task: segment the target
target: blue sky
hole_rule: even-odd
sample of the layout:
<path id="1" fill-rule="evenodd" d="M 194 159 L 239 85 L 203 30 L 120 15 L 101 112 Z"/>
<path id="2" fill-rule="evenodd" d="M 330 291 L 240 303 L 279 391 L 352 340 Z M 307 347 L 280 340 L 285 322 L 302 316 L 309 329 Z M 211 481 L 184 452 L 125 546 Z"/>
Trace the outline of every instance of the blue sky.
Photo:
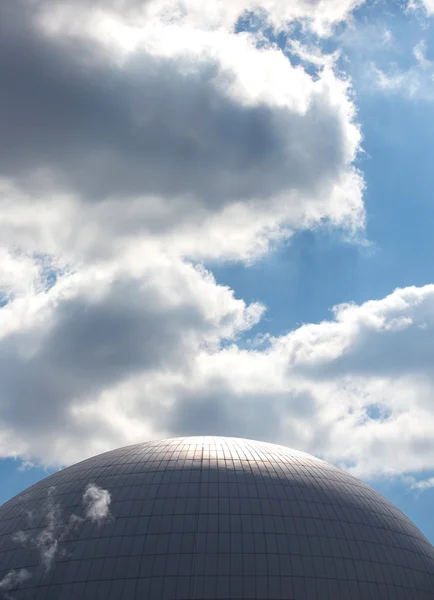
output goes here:
<path id="1" fill-rule="evenodd" d="M 302 11 L 295 16 L 278 1 L 270 18 L 281 34 L 260 19 L 252 37 L 245 37 L 241 10 L 258 8 L 246 0 L 234 3 L 234 14 L 210 15 L 191 0 L 185 23 L 134 24 L 113 9 L 110 33 L 103 13 L 88 13 L 92 31 L 80 31 L 54 16 L 49 1 L 40 16 L 23 10 L 20 29 L 11 10 L 10 42 L 26 33 L 29 53 L 39 47 L 44 60 L 32 102 L 21 106 L 35 82 L 22 89 L 11 76 L 8 88 L 16 106 L 14 144 L 4 153 L 0 181 L 2 195 L 1 309 L 0 466 L 0 503 L 59 467 L 112 448 L 148 439 L 203 431 L 264 439 L 303 449 L 352 470 L 399 506 L 434 543 L 432 505 L 434 462 L 430 431 L 434 431 L 432 347 L 434 220 L 433 186 L 434 20 L 422 3 L 367 1 L 351 12 L 349 1 L 336 2 L 334 12 L 311 13 L 303 0 L 292 5 Z M 19 73 L 25 68 L 18 53 L 0 71 Z M 94 63 L 78 64 L 72 48 L 85 46 Z M 298 395 L 307 394 L 308 420 L 296 407 Z M 68 84 L 58 76 L 66 66 L 72 75 Z M 334 306 L 353 302 L 354 308 L 333 311 Z M 268 344 L 256 345 L 257 335 L 267 336 Z M 301 60 L 292 41 L 309 56 Z M 331 52 L 341 52 L 330 67 Z"/>
<path id="2" fill-rule="evenodd" d="M 432 24 L 418 15 L 405 13 L 393 3 L 380 3 L 357 10 L 353 30 L 362 32 L 356 48 L 343 46 L 349 61 L 345 66 L 352 79 L 357 98 L 358 117 L 362 125 L 364 154 L 359 157 L 358 166 L 363 171 L 366 183 L 365 200 L 367 215 L 366 237 L 370 246 L 359 246 L 347 242 L 337 230 L 324 230 L 302 232 L 282 248 L 249 268 L 237 265 L 213 267 L 217 279 L 250 301 L 263 301 L 269 309 L 267 315 L 257 326 L 257 332 L 278 335 L 303 323 L 319 322 L 330 318 L 330 308 L 337 304 L 348 302 L 363 303 L 371 299 L 382 298 L 398 287 L 421 286 L 431 283 L 433 278 L 434 237 L 432 233 L 434 206 L 432 191 L 434 184 L 434 172 L 432 158 L 434 133 L 433 100 L 417 92 L 409 99 L 402 90 L 386 94 L 365 75 L 373 58 L 386 68 L 396 61 L 398 68 L 405 70 L 414 66 L 413 47 L 424 38 L 429 50 L 434 43 Z M 392 479 L 368 479 L 369 483 L 404 511 L 421 529 L 434 543 L 434 523 L 432 517 L 433 489 L 422 492 L 409 489 L 408 484 Z M 388 49 L 369 48 L 369 26 L 375 28 L 381 37 L 383 28 L 391 32 L 393 41 Z M 331 48 L 339 47 L 339 40 L 327 40 Z M 427 76 L 426 86 L 434 85 Z"/>

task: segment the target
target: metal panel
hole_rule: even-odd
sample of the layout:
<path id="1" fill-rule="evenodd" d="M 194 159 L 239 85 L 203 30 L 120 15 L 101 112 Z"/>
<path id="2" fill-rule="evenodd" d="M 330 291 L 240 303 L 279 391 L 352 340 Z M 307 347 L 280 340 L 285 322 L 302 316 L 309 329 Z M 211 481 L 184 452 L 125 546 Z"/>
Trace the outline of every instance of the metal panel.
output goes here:
<path id="1" fill-rule="evenodd" d="M 241 439 L 210 437 L 172 439 L 135 445 L 99 455 L 46 478 L 0 507 L 0 580 L 12 570 L 27 569 L 32 576 L 7 592 L 14 600 L 97 600 L 203 600 L 207 599 L 328 600 L 343 598 L 350 600 L 427 600 L 434 597 L 434 549 L 418 529 L 394 506 L 368 486 L 348 474 L 310 456 L 278 446 Z M 84 517 L 82 497 L 88 483 L 111 492 L 111 518 L 95 524 Z M 41 559 L 41 536 L 44 531 L 49 543 L 54 543 L 52 563 L 47 571 Z M 83 518 L 70 523 L 71 514 Z M 24 532 L 19 541 L 15 534 Z"/>

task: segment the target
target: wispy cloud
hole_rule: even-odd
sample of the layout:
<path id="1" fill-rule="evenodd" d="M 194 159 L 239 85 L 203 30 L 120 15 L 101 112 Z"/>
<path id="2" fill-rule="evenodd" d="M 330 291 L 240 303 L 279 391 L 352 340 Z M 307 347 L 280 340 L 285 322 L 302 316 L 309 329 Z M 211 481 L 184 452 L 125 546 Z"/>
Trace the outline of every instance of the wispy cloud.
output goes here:
<path id="1" fill-rule="evenodd" d="M 431 60 L 427 58 L 427 47 L 426 40 L 422 39 L 412 48 L 412 54 L 415 62 L 410 66 L 403 69 L 399 62 L 393 61 L 386 65 L 379 66 L 373 61 L 371 64 L 371 73 L 378 89 L 391 93 L 397 93 L 412 98 L 434 99 L 434 64 Z"/>
<path id="2" fill-rule="evenodd" d="M 430 477 L 430 478 L 424 480 L 416 481 L 411 485 L 411 488 L 415 490 L 421 491 L 425 491 L 434 487 L 434 477 Z"/>
<path id="3" fill-rule="evenodd" d="M 385 92 L 394 93 L 398 93 L 409 98 L 431 100 L 434 98 L 434 72 L 432 63 L 425 59 L 421 51 L 421 47 L 417 45 L 414 54 L 417 59 L 418 64 L 405 70 L 401 69 L 398 64 L 393 63 L 386 68 L 380 68 L 374 63 L 371 64 L 371 72 L 374 78 L 377 88 Z"/>
<path id="4" fill-rule="evenodd" d="M 61 506 L 54 498 L 55 486 L 48 489 L 46 500 L 40 511 L 27 511 L 29 526 L 34 526 L 36 516 L 44 516 L 46 524 L 42 530 L 35 532 L 31 530 L 15 532 L 12 537 L 15 542 L 38 550 L 45 572 L 49 572 L 55 560 L 60 557 L 66 555 L 66 549 L 59 547 L 61 543 L 78 523 L 83 522 L 83 518 L 73 513 L 66 521 L 62 521 L 62 511 Z M 82 498 L 85 518 L 95 522 L 101 522 L 111 518 L 110 509 L 111 497 L 109 491 L 90 483 L 86 488 Z"/>
<path id="5" fill-rule="evenodd" d="M 427 50 L 426 40 L 421 40 L 413 49 L 413 54 L 417 62 L 422 69 L 432 69 L 433 65 L 432 61 L 428 60 L 426 56 Z"/>
<path id="6" fill-rule="evenodd" d="M 69 523 L 64 524 L 61 519 L 61 509 L 59 504 L 54 500 L 53 495 L 56 488 L 53 487 L 48 490 L 47 497 L 42 510 L 46 520 L 46 525 L 42 530 L 37 533 L 30 531 L 19 531 L 13 534 L 13 539 L 16 543 L 35 548 L 39 551 L 41 561 L 47 573 L 50 569 L 57 556 L 61 555 L 65 552 L 59 548 L 59 544 L 75 523 L 77 519 L 72 519 Z M 30 524 L 33 520 L 35 515 L 33 512 L 28 514 Z"/>
<path id="7" fill-rule="evenodd" d="M 21 569 L 19 570 L 13 570 L 8 573 L 0 582 L 0 593 L 5 600 L 9 600 L 13 598 L 8 592 L 13 590 L 17 588 L 21 583 L 29 579 L 31 576 L 30 572 L 26 569 Z"/>

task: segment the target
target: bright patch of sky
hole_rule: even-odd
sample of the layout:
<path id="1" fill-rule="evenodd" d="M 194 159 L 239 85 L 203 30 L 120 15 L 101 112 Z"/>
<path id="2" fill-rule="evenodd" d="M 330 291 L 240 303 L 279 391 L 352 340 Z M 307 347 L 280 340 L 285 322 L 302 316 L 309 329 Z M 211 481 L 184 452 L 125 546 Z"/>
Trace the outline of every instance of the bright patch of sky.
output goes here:
<path id="1" fill-rule="evenodd" d="M 5 85 L 13 114 L 0 102 L 0 119 L 16 143 L 0 150 L 0 335 L 0 451 L 1 503 L 48 472 L 25 461 L 56 468 L 114 447 L 170 435 L 215 433 L 265 439 L 305 450 L 353 470 L 401 507 L 434 542 L 430 508 L 434 495 L 433 393 L 434 325 L 433 254 L 434 25 L 429 2 L 341 1 L 320 4 L 313 19 L 310 2 L 275 2 L 268 25 L 248 0 L 208 7 L 194 0 L 184 0 L 184 17 L 177 18 L 170 0 L 148 2 L 145 16 L 137 14 L 135 3 L 96 3 L 89 10 L 89 30 L 77 26 L 75 3 L 44 1 L 34 11 L 22 0 L 0 13 L 7 23 L 9 51 L 0 56 L 0 73 L 25 73 Z M 44 57 L 32 66 L 28 57 Z"/>

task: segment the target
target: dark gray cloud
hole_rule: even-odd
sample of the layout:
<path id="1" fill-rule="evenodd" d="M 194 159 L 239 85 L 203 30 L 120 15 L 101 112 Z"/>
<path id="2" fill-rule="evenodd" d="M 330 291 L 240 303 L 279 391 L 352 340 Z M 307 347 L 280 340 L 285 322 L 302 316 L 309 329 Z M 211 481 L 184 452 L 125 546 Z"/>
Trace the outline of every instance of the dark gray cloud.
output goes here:
<path id="1" fill-rule="evenodd" d="M 0 591 L 1 597 L 5 600 L 13 600 L 13 596 L 7 592 L 15 589 L 20 586 L 20 584 L 29 579 L 31 576 L 30 572 L 26 569 L 21 569 L 19 570 L 12 570 L 7 573 L 0 582 Z"/>
<path id="2" fill-rule="evenodd" d="M 372 329 L 361 330 L 359 337 L 351 348 L 341 356 L 330 362 L 327 366 L 318 368 L 318 375 L 322 376 L 333 377 L 350 373 L 362 376 L 398 376 L 403 373 L 422 374 L 434 376 L 434 368 L 432 358 L 434 354 L 434 338 L 432 334 L 432 327 L 422 329 L 417 326 L 411 325 L 403 330 L 391 331 L 376 331 Z"/>
<path id="3" fill-rule="evenodd" d="M 309 391 L 292 390 L 279 392 L 274 391 L 236 394 L 227 379 L 223 380 L 216 377 L 207 382 L 206 389 L 191 390 L 178 390 L 176 394 L 177 399 L 169 414 L 155 412 L 158 421 L 159 417 L 172 435 L 218 435 L 250 438 L 289 444 L 296 447 L 300 444 L 299 428 L 302 421 L 313 419 L 316 409 L 316 400 Z M 292 414 L 293 422 L 284 418 L 288 414 Z"/>
<path id="4" fill-rule="evenodd" d="M 254 197 L 267 198 L 285 190 L 313 190 L 334 180 L 344 165 L 346 139 L 341 117 L 321 96 L 313 100 L 306 115 L 266 105 L 243 106 L 217 89 L 214 81 L 221 69 L 217 63 L 201 62 L 192 67 L 181 58 L 159 58 L 143 52 L 136 52 L 119 68 L 103 53 L 102 49 L 88 40 L 46 36 L 35 26 L 29 4 L 19 1 L 0 5 L 0 18 L 4 31 L 1 37 L 0 60 L 0 79 L 3 85 L 0 100 L 0 130 L 9 143 L 0 145 L 0 175 L 19 179 L 22 184 L 35 170 L 43 168 L 51 170 L 59 183 L 88 200 L 100 200 L 110 195 L 125 197 L 143 194 L 155 194 L 167 197 L 193 195 L 209 208 L 216 209 L 230 201 Z"/>
<path id="5" fill-rule="evenodd" d="M 93 301 L 83 296 L 61 302 L 51 320 L 45 323 L 43 328 L 34 327 L 30 332 L 25 330 L 3 339 L 0 345 L 0 420 L 9 424 L 18 423 L 25 429 L 51 430 L 57 427 L 69 427 L 71 403 L 79 403 L 134 374 L 187 366 L 192 350 L 196 350 L 199 337 L 205 339 L 213 330 L 213 324 L 205 319 L 194 300 L 187 300 L 179 307 L 162 307 L 163 297 L 149 289 L 142 290 L 140 281 L 117 281 L 100 300 Z"/>

